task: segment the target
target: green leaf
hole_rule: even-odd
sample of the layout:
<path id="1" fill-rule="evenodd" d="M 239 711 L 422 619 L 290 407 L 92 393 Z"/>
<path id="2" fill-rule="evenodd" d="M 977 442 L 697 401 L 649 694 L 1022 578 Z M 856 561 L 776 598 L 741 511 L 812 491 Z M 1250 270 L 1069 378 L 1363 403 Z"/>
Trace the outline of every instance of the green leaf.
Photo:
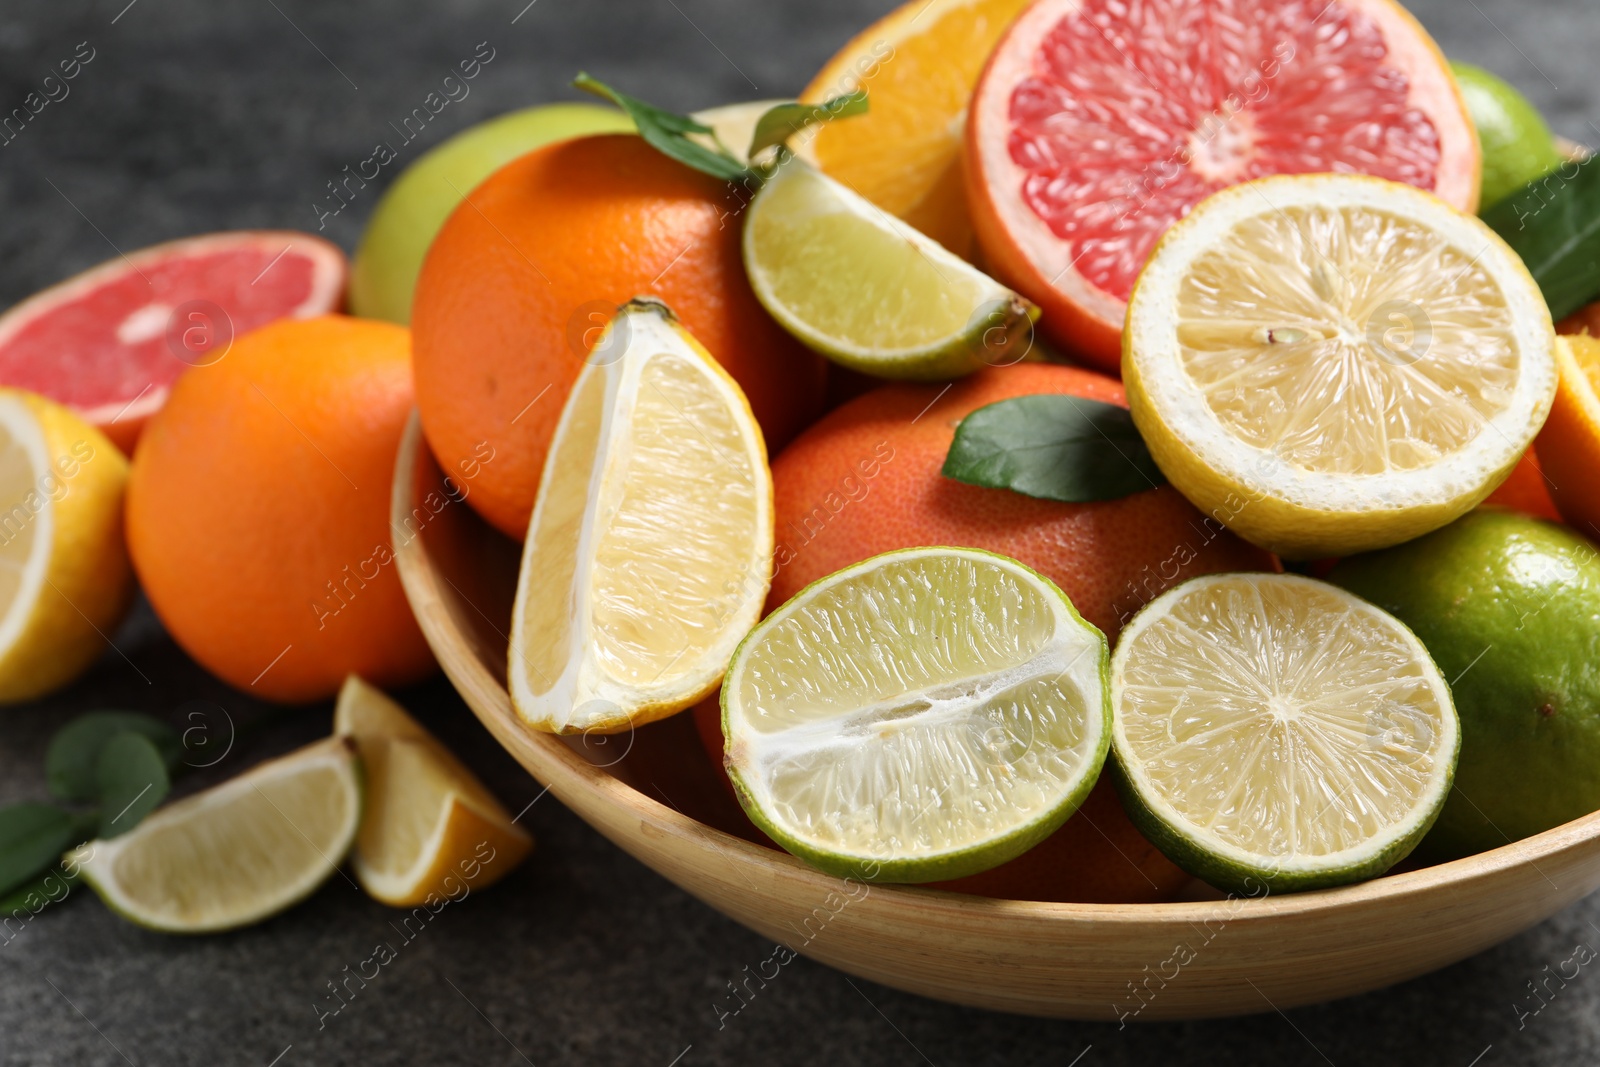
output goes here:
<path id="1" fill-rule="evenodd" d="M 1030 496 L 1065 502 L 1085 502 L 1118 498 L 1159 486 L 1165 481 L 1125 407 L 1072 396 L 1048 394 L 1011 398 L 974 410 L 959 425 L 942 470 L 943 475 L 969 484 L 1008 489 Z"/>
<path id="2" fill-rule="evenodd" d="M 141 734 L 153 742 L 170 768 L 182 753 L 181 739 L 173 728 L 149 716 L 132 712 L 98 711 L 79 716 L 56 733 L 49 746 L 46 756 L 46 771 L 49 788 L 54 795 L 64 800 L 89 803 L 100 799 L 96 770 L 101 748 L 117 733 L 129 731 Z"/>
<path id="3" fill-rule="evenodd" d="M 100 751 L 95 769 L 100 799 L 99 837 L 110 839 L 130 830 L 159 805 L 171 787 L 165 761 L 161 753 L 145 735 L 131 731 L 123 731 L 111 737 Z"/>
<path id="4" fill-rule="evenodd" d="M 69 813 L 50 804 L 24 803 L 0 809 L 0 894 L 8 893 L 59 861 L 62 853 L 76 842 L 73 838 L 73 819 Z"/>
<path id="5" fill-rule="evenodd" d="M 749 172 L 747 166 L 719 144 L 716 151 L 690 138 L 689 133 L 715 136 L 712 128 L 690 117 L 666 111 L 615 90 L 581 71 L 572 83 L 575 87 L 606 99 L 622 108 L 629 116 L 646 142 L 667 156 L 698 170 L 724 180 L 733 181 L 745 178 Z"/>
<path id="6" fill-rule="evenodd" d="M 66 898 L 81 878 L 75 874 L 70 874 L 59 865 L 53 865 L 33 878 L 0 895 L 0 945 L 6 944 L 17 931 L 17 921 L 26 919 L 51 903 L 57 903 Z"/>
<path id="7" fill-rule="evenodd" d="M 786 142 L 790 137 L 813 125 L 862 114 L 868 111 L 868 98 L 865 91 L 857 91 L 832 98 L 821 104 L 805 104 L 792 102 L 776 105 L 763 114 L 756 124 L 748 154 L 752 160 L 766 148 Z"/>
<path id="8" fill-rule="evenodd" d="M 1600 161 L 1592 157 L 1580 163 L 1570 161 L 1482 212 L 1482 218 L 1518 253 L 1540 286 L 1554 318 L 1560 319 L 1600 297 Z"/>

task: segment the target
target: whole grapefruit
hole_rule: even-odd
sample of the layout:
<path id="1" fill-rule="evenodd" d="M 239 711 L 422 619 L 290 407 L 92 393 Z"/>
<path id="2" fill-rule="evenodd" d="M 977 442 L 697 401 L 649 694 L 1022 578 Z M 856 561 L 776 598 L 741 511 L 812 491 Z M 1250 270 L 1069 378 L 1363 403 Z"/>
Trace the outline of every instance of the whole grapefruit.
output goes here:
<path id="1" fill-rule="evenodd" d="M 1275 557 L 1232 536 L 1217 519 L 1203 515 L 1167 485 L 1115 499 L 1086 503 L 1061 503 L 958 482 L 941 475 L 941 468 L 959 420 L 975 409 L 1007 398 L 1040 393 L 1064 394 L 1124 405 L 1122 385 L 1098 373 L 1059 365 L 1021 364 L 983 370 L 953 385 L 894 384 L 877 389 L 834 410 L 789 446 L 773 463 L 777 540 L 769 609 L 785 602 L 808 583 L 881 552 L 926 545 L 973 546 L 1013 557 L 1044 574 L 1064 590 L 1080 613 L 1114 640 L 1123 622 L 1164 589 L 1194 575 L 1223 571 L 1276 569 Z"/>
<path id="2" fill-rule="evenodd" d="M 406 328 L 336 315 L 271 325 L 240 338 L 225 358 L 179 377 L 166 404 L 148 423 L 134 456 L 127 493 L 126 530 L 134 567 L 157 614 L 173 638 L 206 669 L 246 693 L 277 702 L 305 702 L 331 697 L 351 672 L 383 687 L 411 682 L 431 672 L 435 663 L 406 602 L 394 564 L 387 507 L 395 454 L 413 402 Z"/>
<path id="3" fill-rule="evenodd" d="M 669 159 L 632 134 L 610 134 L 559 142 L 529 153 L 490 175 L 451 215 L 430 248 L 417 285 L 412 312 L 417 401 L 428 442 L 446 470 L 489 448 L 498 458 L 485 469 L 469 500 L 496 528 L 518 539 L 524 536 L 556 418 L 592 344 L 617 306 L 640 294 L 659 297 L 742 386 L 774 452 L 820 412 L 826 375 L 823 361 L 784 333 L 758 304 L 743 273 L 739 218 L 749 194 Z"/>

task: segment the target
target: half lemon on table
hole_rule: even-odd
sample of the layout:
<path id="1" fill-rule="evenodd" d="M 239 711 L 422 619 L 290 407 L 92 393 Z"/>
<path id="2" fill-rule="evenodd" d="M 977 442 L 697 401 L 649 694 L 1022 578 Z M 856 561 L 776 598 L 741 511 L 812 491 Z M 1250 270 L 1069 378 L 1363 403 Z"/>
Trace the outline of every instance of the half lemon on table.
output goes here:
<path id="1" fill-rule="evenodd" d="M 128 461 L 110 440 L 68 408 L 22 390 L 0 389 L 0 703 L 30 700 L 62 686 L 86 669 L 107 647 L 106 637 L 120 620 L 133 595 L 133 577 L 121 527 Z"/>
<path id="2" fill-rule="evenodd" d="M 1545 420 L 1556 388 L 1552 320 L 1539 288 L 1518 256 L 1486 224 L 1411 186 L 1354 175 L 1294 175 L 1242 183 L 1203 200 L 1161 240 L 1135 284 L 1123 337 L 1123 376 L 1133 417 L 1161 470 L 1189 500 L 1255 544 L 1294 558 L 1344 555 L 1403 542 L 1446 524 L 1477 505 L 1509 474 Z"/>
<path id="3" fill-rule="evenodd" d="M 773 490 L 762 434 L 740 388 L 662 304 L 642 298 L 623 306 L 598 340 L 572 389 L 553 436 L 526 539 L 514 608 L 508 663 L 509 689 L 518 715 L 536 729 L 559 733 L 618 732 L 683 710 L 716 689 L 736 644 L 758 620 L 770 583 L 774 541 Z"/>
<path id="4" fill-rule="evenodd" d="M 1119 790 L 1130 818 L 1173 862 L 1216 887 L 1249 895 L 1338 885 L 1380 875 L 1412 850 L 1435 821 L 1451 788 L 1461 733 L 1448 686 L 1420 640 L 1400 621 L 1372 604 L 1329 584 L 1293 575 L 1225 574 L 1191 579 L 1150 602 L 1123 630 L 1111 662 L 1113 747 Z"/>
<path id="5" fill-rule="evenodd" d="M 1106 756 L 1110 727 L 1106 641 L 1052 582 L 1013 559 L 974 549 L 920 548 L 882 554 L 817 581 L 765 619 L 741 645 L 728 670 L 721 696 L 728 772 L 747 815 L 784 848 L 832 874 L 879 882 L 923 882 L 958 878 L 988 869 L 1024 853 L 1060 826 L 1089 794 Z"/>

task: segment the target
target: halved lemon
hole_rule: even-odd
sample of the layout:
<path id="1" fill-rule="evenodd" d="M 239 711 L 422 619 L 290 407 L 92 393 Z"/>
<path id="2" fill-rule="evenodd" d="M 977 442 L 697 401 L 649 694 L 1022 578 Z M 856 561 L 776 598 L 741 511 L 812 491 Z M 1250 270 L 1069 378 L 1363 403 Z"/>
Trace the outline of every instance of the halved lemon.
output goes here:
<path id="1" fill-rule="evenodd" d="M 572 389 L 552 440 L 524 548 L 510 639 L 509 686 L 517 712 L 534 728 L 559 733 L 614 732 L 681 711 L 716 689 L 735 646 L 757 620 L 770 583 L 774 535 L 771 475 L 761 432 L 739 387 L 662 304 L 640 298 L 624 306 L 602 334 Z"/>
<path id="2" fill-rule="evenodd" d="M 141 926 L 174 933 L 206 933 L 243 926 L 266 919 L 310 895 L 335 872 L 355 837 L 362 807 L 361 779 L 354 745 L 345 738 L 331 738 L 262 764 L 228 782 L 163 807 L 120 838 L 90 841 L 65 856 L 110 908 Z"/>
<path id="3" fill-rule="evenodd" d="M 343 685 L 335 708 L 334 731 L 357 741 L 366 777 L 366 804 L 352 855 L 352 866 L 360 884 L 375 900 L 398 907 L 409 907 L 453 895 L 463 884 L 475 890 L 489 887 L 514 869 L 533 847 L 532 837 L 513 823 L 509 813 L 468 768 L 419 723 L 383 693 L 352 674 Z"/>
<path id="4" fill-rule="evenodd" d="M 133 578 L 122 530 L 123 499 L 128 475 L 128 460 L 103 434 L 67 408 L 22 390 L 4 389 L 0 391 L 0 703 L 29 700 L 60 687 L 82 672 L 107 648 L 106 634 L 113 630 L 132 599 Z"/>
<path id="5" fill-rule="evenodd" d="M 1021 854 L 1058 828 L 1077 808 L 1096 781 L 1108 748 L 1107 643 L 1053 583 L 1015 560 L 972 548 L 919 548 L 882 554 L 813 583 L 765 619 L 744 641 L 729 668 L 721 693 L 727 769 L 749 817 L 785 849 L 832 873 L 868 881 L 919 882 L 952 879 L 983 871 Z"/>
<path id="6" fill-rule="evenodd" d="M 926 380 L 959 376 L 989 365 L 1015 363 L 1029 354 L 1037 308 L 930 239 L 800 159 L 793 156 L 777 167 L 752 199 L 743 230 L 744 261 L 756 297 L 790 334 L 831 360 L 878 377 Z"/>
<path id="7" fill-rule="evenodd" d="M 1546 418 L 1556 387 L 1551 317 L 1539 289 L 1516 254 L 1483 223 L 1410 186 L 1354 175 L 1297 175 L 1262 179 L 1226 189 L 1203 201 L 1162 239 L 1133 288 L 1123 340 L 1123 373 L 1133 417 L 1164 474 L 1202 509 L 1262 547 L 1293 557 L 1335 556 L 1393 545 L 1442 526 L 1477 505 L 1508 475 Z"/>
<path id="8" fill-rule="evenodd" d="M 1218 888 L 1251 894 L 1338 885 L 1379 875 L 1410 852 L 1432 825 L 1450 791 L 1461 736 L 1448 685 L 1422 644 L 1404 624 L 1374 605 L 1326 583 L 1288 574 L 1223 574 L 1192 579 L 1152 601 L 1124 628 L 1111 661 L 1114 765 L 1124 805 L 1136 825 L 1175 863 Z"/>

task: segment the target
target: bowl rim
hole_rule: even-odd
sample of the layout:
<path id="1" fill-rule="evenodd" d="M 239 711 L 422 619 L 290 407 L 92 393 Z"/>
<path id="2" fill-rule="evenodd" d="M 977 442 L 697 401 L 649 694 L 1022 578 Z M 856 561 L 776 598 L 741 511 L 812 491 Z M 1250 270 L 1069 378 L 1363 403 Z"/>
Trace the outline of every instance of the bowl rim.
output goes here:
<path id="1" fill-rule="evenodd" d="M 1220 898 L 1149 903 L 1055 902 L 982 897 L 918 885 L 871 882 L 873 896 L 915 898 L 920 909 L 934 908 L 970 918 L 975 911 L 1030 917 L 1049 923 L 1143 924 L 1152 922 L 1201 924 L 1216 919 L 1219 905 L 1229 906 L 1229 923 L 1282 919 L 1395 901 L 1452 887 L 1457 889 L 1527 863 L 1541 874 L 1539 862 L 1600 839 L 1600 810 L 1521 840 L 1459 859 L 1335 888 L 1255 896 L 1229 894 Z M 537 781 L 598 831 L 606 830 L 567 797 L 585 791 L 663 833 L 695 840 L 754 869 L 781 871 L 787 880 L 803 882 L 821 897 L 837 889 L 841 880 L 780 849 L 769 849 L 694 819 L 659 801 L 584 758 L 558 736 L 531 729 L 513 712 L 504 680 L 494 676 L 476 656 L 467 657 L 465 670 L 448 655 L 437 656 L 460 696 L 491 734 Z M 434 640 L 423 607 L 442 599 L 420 535 L 414 534 L 393 545 L 395 559 L 409 603 L 431 645 Z M 424 437 L 419 411 L 413 407 L 401 438 L 391 490 L 390 524 L 392 536 L 413 513 L 413 478 Z M 454 592 L 483 615 L 457 587 Z"/>

